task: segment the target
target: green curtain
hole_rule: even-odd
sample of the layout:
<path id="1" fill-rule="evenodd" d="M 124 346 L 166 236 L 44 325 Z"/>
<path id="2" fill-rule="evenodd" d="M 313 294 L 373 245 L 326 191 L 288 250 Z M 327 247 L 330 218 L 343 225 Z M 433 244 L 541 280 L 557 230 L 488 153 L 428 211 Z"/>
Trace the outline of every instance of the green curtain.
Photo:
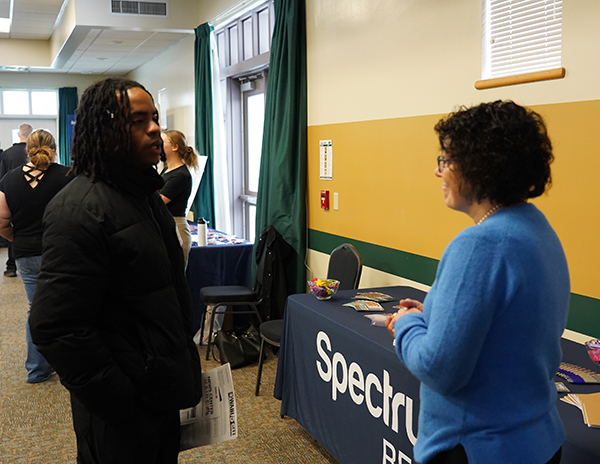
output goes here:
<path id="1" fill-rule="evenodd" d="M 215 219 L 213 154 L 213 119 L 212 88 L 211 57 L 211 49 L 210 38 L 213 28 L 208 22 L 197 27 L 195 33 L 194 53 L 195 65 L 195 112 L 196 116 L 195 129 L 195 137 L 197 154 L 208 157 L 205 169 L 196 196 L 190 208 L 196 221 L 200 216 L 208 220 L 210 228 L 216 228 Z"/>
<path id="2" fill-rule="evenodd" d="M 304 264 L 306 253 L 306 168 L 307 146 L 306 35 L 305 0 L 275 0 L 275 22 L 270 55 L 269 78 L 267 91 L 256 218 L 256 233 L 257 241 L 265 225 L 273 225 L 296 252 L 286 264 L 286 281 L 289 293 L 304 293 L 306 289 L 306 273 Z"/>
<path id="3" fill-rule="evenodd" d="M 71 165 L 70 149 L 72 133 L 72 125 L 74 122 L 75 111 L 78 105 L 77 87 L 61 87 L 58 92 L 59 106 L 59 128 L 58 132 L 59 148 L 59 163 L 67 166 Z"/>

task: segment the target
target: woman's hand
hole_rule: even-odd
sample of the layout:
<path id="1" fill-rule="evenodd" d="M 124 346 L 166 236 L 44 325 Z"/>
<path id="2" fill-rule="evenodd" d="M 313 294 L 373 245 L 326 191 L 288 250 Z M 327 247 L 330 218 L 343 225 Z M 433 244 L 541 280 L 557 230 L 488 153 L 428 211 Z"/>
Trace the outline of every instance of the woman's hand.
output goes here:
<path id="1" fill-rule="evenodd" d="M 423 304 L 420 302 L 416 300 L 408 299 L 404 299 L 399 301 L 400 306 L 404 307 L 408 309 L 415 309 L 422 313 L 423 310 Z"/>
<path id="2" fill-rule="evenodd" d="M 423 309 L 423 304 L 418 301 L 409 299 L 400 300 L 401 308 L 395 313 L 389 316 L 386 322 L 386 326 L 391 335 L 395 338 L 394 327 L 395 323 L 398 319 L 406 314 L 411 313 L 422 313 Z"/>

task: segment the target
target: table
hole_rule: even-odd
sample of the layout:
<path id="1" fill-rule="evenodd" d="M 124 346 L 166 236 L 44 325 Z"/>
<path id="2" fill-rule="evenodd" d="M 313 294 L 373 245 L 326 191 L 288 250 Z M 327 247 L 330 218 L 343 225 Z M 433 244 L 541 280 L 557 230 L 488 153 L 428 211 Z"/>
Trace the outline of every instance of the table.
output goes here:
<path id="1" fill-rule="evenodd" d="M 583 421 L 582 414 L 579 409 L 562 401 L 557 401 L 557 407 L 568 436 L 563 446 L 563 457 L 560 464 L 600 464 L 600 429 L 587 427 Z M 561 346 L 563 353 L 563 360 L 586 368 L 598 372 L 598 367 L 588 356 L 584 345 L 567 340 L 561 339 Z M 563 382 L 573 393 L 578 394 L 600 392 L 600 384 L 588 384 L 584 385 L 572 384 L 557 376 L 554 380 Z"/>
<path id="2" fill-rule="evenodd" d="M 200 288 L 208 286 L 239 285 L 251 287 L 251 267 L 253 252 L 253 243 L 212 230 L 209 230 L 206 246 L 191 246 L 186 274 L 192 297 L 194 312 L 194 333 L 200 329 L 204 316 L 205 306 L 200 297 Z M 192 234 L 194 240 L 194 228 Z"/>
<path id="3" fill-rule="evenodd" d="M 373 327 L 365 315 L 341 304 L 350 301 L 356 290 L 339 291 L 331 300 L 319 301 L 310 294 L 291 295 L 287 300 L 283 333 L 274 396 L 281 400 L 281 414 L 293 418 L 334 456 L 342 463 L 411 463 L 413 459 L 413 447 L 416 440 L 419 404 L 419 381 L 399 362 L 393 346 L 393 339 L 384 327 Z M 596 464 L 600 462 L 600 430 L 588 428 L 583 422 L 581 412 L 575 407 L 557 400 L 557 406 L 567 432 L 567 439 L 563 447 L 562 464 Z M 587 356 L 584 346 L 562 339 L 564 360 L 599 371 Z M 368 290 L 386 293 L 397 299 L 393 302 L 382 304 L 387 312 L 393 312 L 392 306 L 401 298 L 424 299 L 425 292 L 409 287 L 387 287 Z M 600 385 L 574 386 L 567 384 L 574 393 L 600 391 Z"/>

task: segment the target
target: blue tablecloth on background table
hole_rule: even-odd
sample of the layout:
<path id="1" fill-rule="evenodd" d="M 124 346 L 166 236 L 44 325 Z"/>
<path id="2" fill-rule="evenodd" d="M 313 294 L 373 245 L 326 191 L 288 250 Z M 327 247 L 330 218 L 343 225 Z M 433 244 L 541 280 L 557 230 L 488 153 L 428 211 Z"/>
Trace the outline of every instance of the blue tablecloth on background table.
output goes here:
<path id="1" fill-rule="evenodd" d="M 200 297 L 200 289 L 207 286 L 240 285 L 251 287 L 251 267 L 253 252 L 253 243 L 215 231 L 209 230 L 207 246 L 192 246 L 188 260 L 188 265 L 186 273 L 192 296 L 194 311 L 194 331 L 197 332 L 200 328 L 204 315 L 205 307 Z M 195 228 L 191 226 L 194 240 Z"/>
<path id="2" fill-rule="evenodd" d="M 341 305 L 350 301 L 356 290 L 339 291 L 331 300 L 319 301 L 310 294 L 293 295 L 288 298 L 274 396 L 282 400 L 281 413 L 296 420 L 341 463 L 406 463 L 413 459 L 413 442 L 416 435 L 419 404 L 419 382 L 399 361 L 395 352 L 392 338 L 385 327 L 374 327 L 364 313 Z M 600 464 L 600 429 L 589 428 L 584 424 L 580 410 L 557 400 L 557 406 L 567 432 L 567 439 L 563 447 L 562 464 Z M 562 343 L 565 361 L 599 371 L 588 357 L 584 346 L 564 339 Z M 424 299 L 425 293 L 410 287 L 384 287 L 359 291 L 380 291 L 396 298 L 395 302 L 381 303 L 387 312 L 396 311 L 391 307 L 403 298 Z M 566 385 L 575 393 L 600 391 L 600 385 Z M 519 388 L 519 381 L 514 379 L 514 388 Z M 566 381 L 556 376 L 557 381 Z"/>

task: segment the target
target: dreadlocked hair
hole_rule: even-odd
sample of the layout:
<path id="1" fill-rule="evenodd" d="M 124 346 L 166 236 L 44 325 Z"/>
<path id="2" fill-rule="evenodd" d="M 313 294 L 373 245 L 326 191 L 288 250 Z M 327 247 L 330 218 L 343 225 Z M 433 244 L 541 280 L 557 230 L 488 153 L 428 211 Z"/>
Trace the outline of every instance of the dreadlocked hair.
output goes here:
<path id="1" fill-rule="evenodd" d="M 130 120 L 130 104 L 127 91 L 132 88 L 140 88 L 150 94 L 139 82 L 122 78 L 107 78 L 92 85 L 83 92 L 81 100 L 75 114 L 76 118 L 71 151 L 73 160 L 71 172 L 77 175 L 82 174 L 90 177 L 93 181 L 107 178 L 110 165 L 117 159 L 121 159 L 131 153 Z"/>

